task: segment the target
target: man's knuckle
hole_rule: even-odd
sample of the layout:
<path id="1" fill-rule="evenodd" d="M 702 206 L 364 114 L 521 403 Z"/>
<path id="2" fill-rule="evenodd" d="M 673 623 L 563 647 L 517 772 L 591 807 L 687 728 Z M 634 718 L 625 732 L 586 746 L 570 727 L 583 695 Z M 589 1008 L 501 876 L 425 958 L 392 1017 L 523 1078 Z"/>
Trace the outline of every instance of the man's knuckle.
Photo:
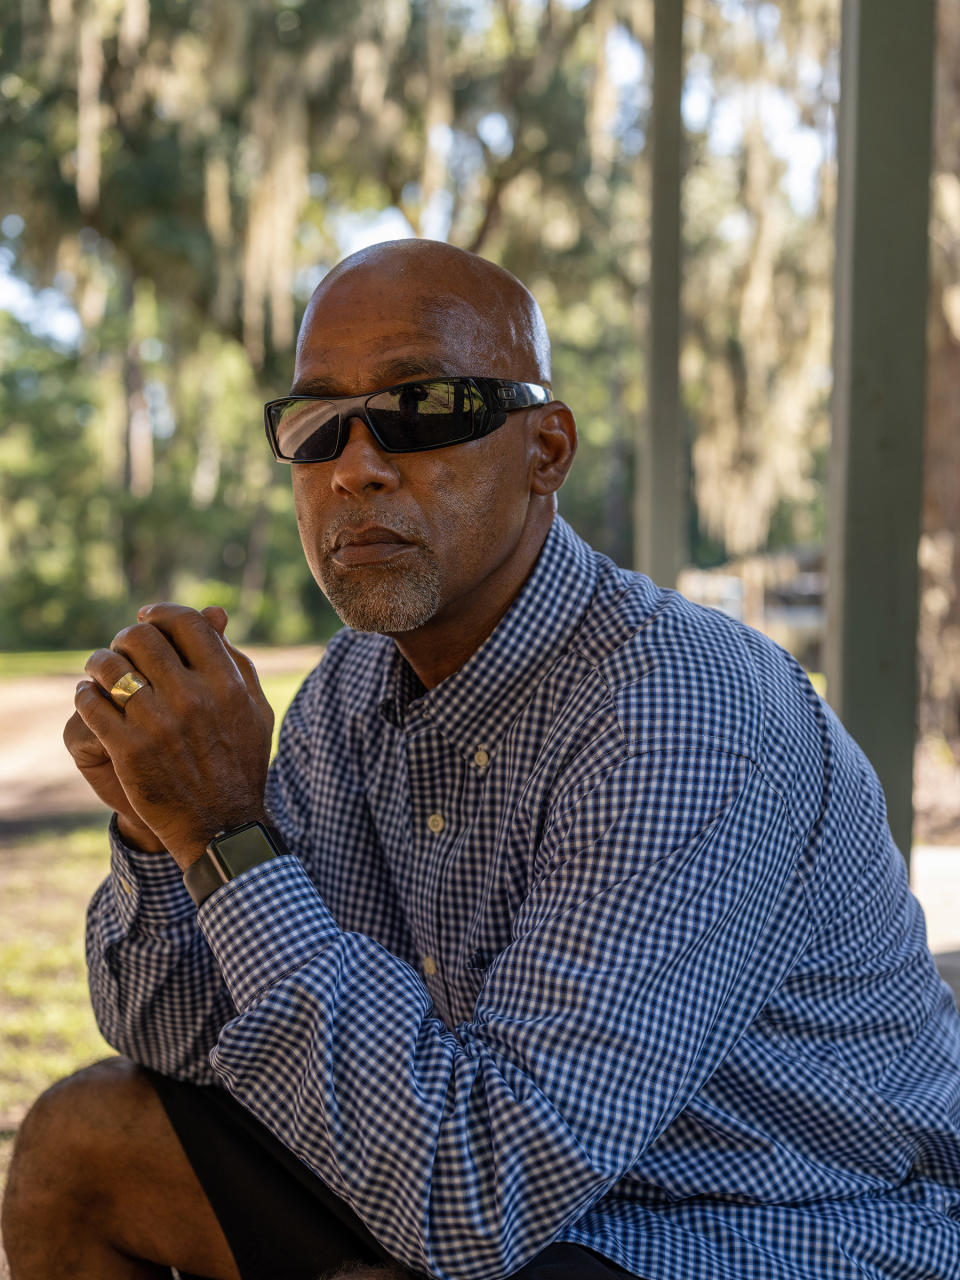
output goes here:
<path id="1" fill-rule="evenodd" d="M 150 615 L 146 620 L 152 623 L 159 621 L 181 620 L 192 615 L 199 616 L 196 610 L 189 606 L 184 605 L 169 601 L 165 601 L 150 606 L 144 611 Z"/>
<path id="2" fill-rule="evenodd" d="M 89 731 L 76 710 L 66 722 L 63 731 L 63 741 L 69 748 L 83 739 L 89 737 Z"/>
<path id="3" fill-rule="evenodd" d="M 178 621 L 180 626 L 199 635 L 205 635 L 213 631 L 214 629 L 207 619 L 197 611 L 192 609 L 182 614 Z"/>
<path id="4" fill-rule="evenodd" d="M 115 636 L 110 646 L 113 651 L 122 651 L 130 644 L 132 639 L 143 633 L 143 627 L 139 624 L 133 624 L 120 630 Z"/>
<path id="5" fill-rule="evenodd" d="M 76 690 L 74 696 L 74 705 L 78 713 L 85 711 L 89 714 L 95 713 L 98 709 L 98 697 L 95 693 L 92 685 L 88 684 L 79 686 Z"/>

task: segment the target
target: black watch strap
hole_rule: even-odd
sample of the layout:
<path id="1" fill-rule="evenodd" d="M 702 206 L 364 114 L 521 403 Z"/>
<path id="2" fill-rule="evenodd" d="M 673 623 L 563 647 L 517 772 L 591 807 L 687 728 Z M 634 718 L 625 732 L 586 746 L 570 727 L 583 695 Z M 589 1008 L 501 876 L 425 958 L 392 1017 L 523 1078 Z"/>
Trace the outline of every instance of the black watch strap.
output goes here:
<path id="1" fill-rule="evenodd" d="M 230 830 L 221 832 L 214 836 L 201 856 L 183 874 L 184 883 L 197 908 L 217 889 L 256 865 L 289 852 L 277 830 L 260 822 L 252 822 Z"/>

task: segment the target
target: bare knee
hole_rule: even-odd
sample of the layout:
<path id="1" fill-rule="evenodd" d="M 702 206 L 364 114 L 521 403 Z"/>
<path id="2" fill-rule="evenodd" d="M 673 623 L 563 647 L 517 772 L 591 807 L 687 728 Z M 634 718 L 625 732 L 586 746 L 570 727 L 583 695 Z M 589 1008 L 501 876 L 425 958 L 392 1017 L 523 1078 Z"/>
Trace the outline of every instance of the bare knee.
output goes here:
<path id="1" fill-rule="evenodd" d="M 91 1065 L 54 1084 L 37 1099 L 20 1128 L 14 1158 L 19 1161 L 27 1158 L 47 1164 L 64 1176 L 73 1176 L 74 1164 L 79 1162 L 81 1176 L 102 1163 L 107 1150 L 133 1134 L 144 1109 L 156 1104 L 152 1088 L 141 1070 L 124 1058 L 109 1058 Z"/>
<path id="2" fill-rule="evenodd" d="M 137 1111 L 150 1104 L 151 1086 L 136 1066 L 123 1058 L 112 1058 L 91 1065 L 56 1083 L 37 1099 L 18 1131 L 3 1208 L 4 1239 L 11 1240 L 29 1223 L 34 1231 L 49 1213 L 68 1218 L 85 1215 L 109 1194 L 111 1180 L 122 1176 L 123 1159 L 118 1160 L 125 1136 L 135 1132 Z"/>
<path id="3" fill-rule="evenodd" d="M 3 1212 L 3 1235 L 14 1276 L 23 1278 L 65 1274 L 129 1277 L 167 1275 L 171 1265 L 183 1272 L 236 1280 L 240 1277 L 225 1237 L 146 1073 L 124 1058 L 113 1058 L 84 1069 L 53 1086 L 39 1098 L 22 1125 L 12 1161 Z"/>

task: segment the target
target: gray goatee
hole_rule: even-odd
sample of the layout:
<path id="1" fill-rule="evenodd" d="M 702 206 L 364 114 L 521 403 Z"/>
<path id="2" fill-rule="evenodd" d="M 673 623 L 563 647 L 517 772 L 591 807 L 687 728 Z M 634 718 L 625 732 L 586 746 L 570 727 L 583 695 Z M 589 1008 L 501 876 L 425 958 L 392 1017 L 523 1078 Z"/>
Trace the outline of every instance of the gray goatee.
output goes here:
<path id="1" fill-rule="evenodd" d="M 327 545 L 322 558 L 321 588 L 344 624 L 356 630 L 386 634 L 400 633 L 418 628 L 431 619 L 439 609 L 441 600 L 439 563 L 418 529 L 409 522 L 393 516 L 388 520 L 373 516 L 343 513 L 327 533 Z M 342 528 L 380 522 L 417 545 L 418 551 L 411 555 L 404 555 L 393 561 L 349 568 L 339 565 L 333 558 L 333 542 Z"/>

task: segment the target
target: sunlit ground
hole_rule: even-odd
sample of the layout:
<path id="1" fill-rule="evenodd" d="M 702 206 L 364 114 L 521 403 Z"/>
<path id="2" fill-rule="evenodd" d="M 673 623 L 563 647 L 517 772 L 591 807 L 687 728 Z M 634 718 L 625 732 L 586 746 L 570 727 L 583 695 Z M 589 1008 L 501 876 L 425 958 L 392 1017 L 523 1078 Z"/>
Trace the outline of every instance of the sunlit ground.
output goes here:
<path id="1" fill-rule="evenodd" d="M 105 820 L 98 818 L 71 831 L 43 829 L 6 843 L 0 864 L 0 896 L 3 902 L 3 929 L 0 938 L 0 1020 L 2 1024 L 3 1054 L 0 1063 L 0 1130 L 4 1136 L 17 1125 L 31 1099 L 49 1082 L 110 1051 L 96 1029 L 89 1003 L 84 965 L 82 927 L 86 904 L 104 874 Z"/>

